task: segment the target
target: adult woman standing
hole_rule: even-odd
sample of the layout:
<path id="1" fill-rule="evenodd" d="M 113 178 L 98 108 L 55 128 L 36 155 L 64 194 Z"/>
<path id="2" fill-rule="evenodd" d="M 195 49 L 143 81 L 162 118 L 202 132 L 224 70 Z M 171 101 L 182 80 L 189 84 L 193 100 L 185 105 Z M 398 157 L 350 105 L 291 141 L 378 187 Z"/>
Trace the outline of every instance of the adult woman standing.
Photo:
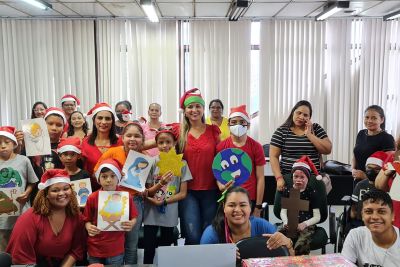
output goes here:
<path id="1" fill-rule="evenodd" d="M 206 123 L 210 125 L 214 124 L 214 125 L 218 126 L 221 132 L 220 137 L 221 142 L 230 136 L 230 132 L 228 124 L 228 120 L 227 118 L 223 116 L 224 105 L 220 99 L 215 99 L 211 101 L 210 100 L 209 107 L 210 115 L 211 116 L 206 119 Z"/>
<path id="2" fill-rule="evenodd" d="M 12 255 L 13 264 L 37 264 L 41 266 L 73 266 L 77 260 L 82 259 L 84 246 L 86 242 L 83 222 L 80 217 L 78 203 L 72 191 L 68 174 L 65 170 L 57 169 L 53 169 L 45 172 L 41 179 L 39 186 L 41 190 L 36 197 L 32 208 L 19 217 L 13 230 L 10 241 L 6 251 Z"/>
<path id="3" fill-rule="evenodd" d="M 159 130 L 166 126 L 165 125 L 164 123 L 160 121 L 161 114 L 161 105 L 157 103 L 151 103 L 148 108 L 148 111 L 149 121 L 146 123 L 141 124 L 142 127 L 145 135 L 145 139 L 148 140 L 154 140 L 155 137 Z M 146 150 L 147 154 L 154 157 L 159 155 L 159 151 L 157 147 L 150 149 Z"/>
<path id="4" fill-rule="evenodd" d="M 318 170 L 321 168 L 320 161 L 320 154 L 331 154 L 332 144 L 323 128 L 319 124 L 311 122 L 312 112 L 312 105 L 307 101 L 301 100 L 293 107 L 289 116 L 286 120 L 274 133 L 271 139 L 270 148 L 270 161 L 272 170 L 277 182 L 277 190 L 282 191 L 285 185 L 283 175 L 290 173 L 293 165 L 301 156 L 306 155 L 311 159 Z M 279 162 L 279 156 L 281 156 L 281 160 Z"/>
<path id="5" fill-rule="evenodd" d="M 365 171 L 366 171 L 365 166 L 366 161 L 370 155 L 377 151 L 395 151 L 395 144 L 393 136 L 389 134 L 385 131 L 385 117 L 383 109 L 377 105 L 371 105 L 365 110 L 364 115 L 364 124 L 366 128 L 360 131 L 359 132 L 356 139 L 356 143 L 353 152 L 354 156 L 352 162 L 352 174 L 355 179 L 363 179 L 367 178 Z"/>
<path id="6" fill-rule="evenodd" d="M 92 133 L 82 141 L 82 146 L 81 150 L 84 161 L 84 169 L 87 170 L 92 177 L 92 187 L 93 191 L 99 188 L 97 181 L 93 178 L 94 168 L 98 160 L 102 155 L 105 152 L 111 147 L 116 147 L 122 145 L 121 141 L 116 134 L 115 123 L 115 118 L 114 113 L 111 107 L 106 103 L 98 103 L 88 112 L 88 116 L 92 116 L 93 126 Z"/>
<path id="7" fill-rule="evenodd" d="M 123 129 L 128 123 L 132 121 L 131 118 L 131 114 L 132 107 L 131 103 L 127 100 L 125 100 L 118 102 L 115 106 L 115 112 L 118 119 L 115 123 L 116 131 L 117 134 L 121 134 L 123 130 Z"/>
<path id="8" fill-rule="evenodd" d="M 46 112 L 47 106 L 44 102 L 38 101 L 33 104 L 31 114 L 31 119 L 38 118 L 43 118 Z"/>
<path id="9" fill-rule="evenodd" d="M 194 88 L 184 93 L 180 100 L 180 106 L 184 111 L 184 118 L 180 126 L 180 133 L 178 142 L 180 152 L 184 154 L 184 158 L 187 162 L 190 170 L 193 174 L 193 179 L 188 184 L 188 188 L 187 197 L 181 203 L 181 215 L 182 223 L 185 234 L 185 244 L 199 244 L 202 232 L 211 222 L 216 213 L 217 207 L 217 203 L 218 191 L 215 179 L 213 175 L 211 166 L 216 152 L 216 146 L 219 142 L 220 129 L 214 125 L 207 125 L 204 121 L 204 107 L 205 103 L 198 89 Z"/>

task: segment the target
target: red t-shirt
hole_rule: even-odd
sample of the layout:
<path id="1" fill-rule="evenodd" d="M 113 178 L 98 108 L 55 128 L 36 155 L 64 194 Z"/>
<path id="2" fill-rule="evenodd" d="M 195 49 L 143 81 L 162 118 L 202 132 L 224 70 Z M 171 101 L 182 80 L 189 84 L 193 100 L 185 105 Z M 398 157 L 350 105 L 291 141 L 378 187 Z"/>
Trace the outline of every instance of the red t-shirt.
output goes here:
<path id="1" fill-rule="evenodd" d="M 105 258 L 112 257 L 119 255 L 124 253 L 125 233 L 124 231 L 103 231 L 98 234 L 92 237 L 88 236 L 87 240 L 88 254 L 93 257 Z M 86 203 L 85 209 L 83 214 L 85 222 L 90 222 L 94 225 L 97 225 L 98 205 L 99 190 L 89 195 L 88 199 Z M 129 215 L 130 220 L 137 217 L 138 215 L 136 208 L 133 202 L 132 198 L 130 198 L 129 205 L 130 214 Z M 118 187 L 116 191 L 122 191 Z"/>
<path id="2" fill-rule="evenodd" d="M 256 173 L 256 166 L 264 166 L 266 163 L 262 145 L 247 135 L 246 143 L 241 147 L 235 146 L 232 140 L 231 136 L 226 139 L 218 144 L 217 148 L 217 152 L 221 151 L 228 148 L 238 148 L 242 150 L 248 154 L 252 162 L 252 171 L 249 179 L 240 186 L 244 188 L 249 192 L 251 200 L 256 200 L 256 188 L 257 184 Z"/>
<path id="3" fill-rule="evenodd" d="M 212 169 L 212 164 L 214 157 L 216 154 L 216 147 L 219 142 L 220 131 L 217 125 L 206 125 L 206 129 L 204 133 L 200 135 L 197 139 L 188 132 L 187 141 L 184 151 L 184 158 L 187 162 L 194 179 L 188 182 L 188 189 L 195 190 L 208 190 L 217 188 L 216 181 L 213 174 Z"/>
<path id="4" fill-rule="evenodd" d="M 53 232 L 48 217 L 37 214 L 33 212 L 33 208 L 31 208 L 19 217 L 15 225 L 9 242 L 6 250 L 12 257 L 14 264 L 34 264 L 47 259 L 51 258 L 59 260 L 63 260 L 66 256 L 71 255 L 77 260 L 82 259 L 86 241 L 86 233 L 83 221 L 79 214 L 73 217 L 66 217 L 62 230 L 58 235 Z"/>

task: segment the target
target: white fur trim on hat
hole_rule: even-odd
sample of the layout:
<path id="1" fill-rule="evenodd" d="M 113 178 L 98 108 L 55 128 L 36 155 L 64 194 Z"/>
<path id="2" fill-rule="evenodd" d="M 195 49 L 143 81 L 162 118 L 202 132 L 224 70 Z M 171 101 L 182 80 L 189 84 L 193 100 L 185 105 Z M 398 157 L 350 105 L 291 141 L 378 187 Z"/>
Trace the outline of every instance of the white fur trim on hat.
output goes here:
<path id="1" fill-rule="evenodd" d="M 91 115 L 93 118 L 98 112 L 103 111 L 108 111 L 112 113 L 114 115 L 115 115 L 113 110 L 109 107 L 105 106 L 100 106 L 102 107 L 97 108 L 94 110 L 93 111 Z"/>
<path id="2" fill-rule="evenodd" d="M 292 167 L 292 169 L 296 168 L 297 167 L 302 167 L 308 169 L 310 172 L 311 170 L 311 169 L 309 165 L 303 162 L 295 162 Z"/>
<path id="3" fill-rule="evenodd" d="M 17 141 L 17 140 L 14 134 L 9 133 L 11 132 L 4 131 L 0 131 L 0 136 L 4 136 L 10 139 L 16 143 L 14 144 L 18 144 Z"/>
<path id="4" fill-rule="evenodd" d="M 382 165 L 383 167 L 383 161 L 380 159 L 373 157 L 369 157 L 366 162 L 366 163 L 365 167 L 366 166 L 369 164 L 374 164 L 381 167 Z"/>
<path id="5" fill-rule="evenodd" d="M 57 183 L 66 183 L 70 184 L 70 178 L 68 177 L 56 177 L 49 179 L 44 183 L 40 183 L 38 184 L 38 188 L 41 190 L 45 189 L 45 188 Z"/>
<path id="6" fill-rule="evenodd" d="M 119 182 L 121 179 L 121 173 L 119 169 L 112 164 L 106 163 L 105 164 L 101 164 L 97 171 L 96 171 L 95 175 L 97 179 L 97 181 L 99 181 L 100 173 L 103 168 L 108 168 L 114 172 L 118 179 Z"/>
<path id="7" fill-rule="evenodd" d="M 61 103 L 68 101 L 71 101 L 77 103 L 77 100 L 75 98 L 69 97 L 65 97 L 67 98 L 62 98 L 61 101 Z"/>
<path id="8" fill-rule="evenodd" d="M 240 117 L 244 119 L 245 121 L 246 119 L 246 122 L 250 123 L 250 118 L 245 113 L 239 112 L 234 112 L 230 114 L 229 117 L 230 118 L 236 117 Z"/>
<path id="9" fill-rule="evenodd" d="M 56 114 L 62 117 L 64 124 L 64 126 L 67 122 L 67 120 L 63 112 L 56 110 L 52 110 L 48 111 L 45 115 L 44 118 L 45 120 L 48 116 Z"/>
<path id="10" fill-rule="evenodd" d="M 58 149 L 57 148 L 57 153 L 61 154 L 62 153 L 69 151 L 77 153 L 77 154 L 81 154 L 81 150 L 76 147 L 77 146 L 71 145 L 66 145 L 64 146 L 63 146 Z"/>

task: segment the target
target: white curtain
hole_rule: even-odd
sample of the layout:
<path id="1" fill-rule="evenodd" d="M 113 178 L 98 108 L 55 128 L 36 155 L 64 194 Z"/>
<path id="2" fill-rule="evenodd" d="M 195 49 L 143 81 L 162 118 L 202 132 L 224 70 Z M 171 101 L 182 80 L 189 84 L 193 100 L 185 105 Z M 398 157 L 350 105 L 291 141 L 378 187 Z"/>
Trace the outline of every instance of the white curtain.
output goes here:
<path id="1" fill-rule="evenodd" d="M 295 103 L 303 99 L 312 102 L 313 108 L 312 121 L 321 124 L 326 130 L 325 117 L 327 107 L 326 99 L 324 93 L 324 61 L 325 23 L 308 20 L 266 20 L 261 22 L 260 59 L 260 82 L 259 141 L 264 144 L 270 142 L 273 133 L 285 120 L 289 115 L 291 110 Z"/>
<path id="2" fill-rule="evenodd" d="M 127 99 L 132 102 L 135 116 L 147 116 L 148 104 L 155 102 L 162 105 L 162 121 L 171 122 L 178 120 L 178 109 L 179 91 L 178 82 L 179 58 L 177 22 L 173 21 L 161 22 L 157 24 L 142 21 L 98 20 L 97 24 L 98 34 L 97 33 L 99 66 L 98 65 L 100 99 L 113 105 L 118 101 Z"/>
<path id="3" fill-rule="evenodd" d="M 223 101 L 225 108 L 225 114 L 229 114 L 229 108 L 235 106 L 243 104 L 249 105 L 250 101 L 250 53 L 251 21 L 230 22 L 226 21 L 190 21 L 189 42 L 190 47 L 189 56 L 189 76 L 188 89 L 195 87 L 200 89 L 207 103 L 214 98 L 218 98 Z"/>
<path id="4" fill-rule="evenodd" d="M 0 109 L 0 120 L 2 125 L 18 125 L 18 121 L 29 117 L 32 105 L 35 101 L 43 101 L 49 106 L 60 106 L 60 100 L 63 95 L 69 93 L 77 95 L 82 101 L 81 106 L 84 111 L 96 101 L 92 96 L 96 93 L 95 81 L 94 30 L 93 20 L 24 20 L 0 19 L 0 84 L 1 88 Z"/>

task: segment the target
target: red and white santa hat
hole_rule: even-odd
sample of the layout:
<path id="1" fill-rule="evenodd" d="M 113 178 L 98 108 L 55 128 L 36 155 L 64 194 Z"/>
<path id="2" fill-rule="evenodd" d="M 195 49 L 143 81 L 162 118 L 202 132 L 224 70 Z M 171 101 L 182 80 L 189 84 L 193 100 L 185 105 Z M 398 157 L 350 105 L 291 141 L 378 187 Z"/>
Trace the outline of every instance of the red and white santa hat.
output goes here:
<path id="1" fill-rule="evenodd" d="M 365 165 L 366 168 L 368 164 L 374 164 L 382 168 L 384 164 L 390 155 L 383 151 L 376 151 L 370 156 L 368 158 Z"/>
<path id="2" fill-rule="evenodd" d="M 306 174 L 309 179 L 312 171 L 316 177 L 317 180 L 321 180 L 322 178 L 312 161 L 308 156 L 302 156 L 301 158 L 296 161 L 293 165 L 292 169 L 292 173 L 297 170 L 301 170 L 302 171 Z"/>
<path id="3" fill-rule="evenodd" d="M 67 122 L 67 120 L 63 111 L 63 110 L 60 109 L 55 107 L 51 107 L 47 109 L 46 108 L 46 112 L 44 118 L 45 120 L 48 116 L 53 115 L 58 115 L 62 117 L 64 124 L 64 126 Z"/>
<path id="4" fill-rule="evenodd" d="M 79 137 L 68 137 L 70 138 L 62 139 L 57 148 L 57 153 L 60 154 L 66 152 L 74 152 L 78 154 L 81 154 L 81 141 Z"/>
<path id="5" fill-rule="evenodd" d="M 121 181 L 122 174 L 120 173 L 122 172 L 121 167 L 117 161 L 113 159 L 109 158 L 111 159 L 106 159 L 100 162 L 99 166 L 95 173 L 95 177 L 97 178 L 97 181 L 99 181 L 101 171 L 103 168 L 107 168 L 114 172 L 118 179 L 118 181 Z"/>
<path id="6" fill-rule="evenodd" d="M 246 105 L 242 105 L 240 106 L 231 108 L 230 115 L 229 114 L 229 119 L 233 118 L 234 117 L 239 117 L 243 118 L 246 122 L 250 123 L 250 118 L 247 112 L 246 111 Z"/>
<path id="7" fill-rule="evenodd" d="M 64 95 L 61 99 L 61 104 L 67 101 L 71 101 L 76 103 L 77 106 L 81 105 L 80 104 L 80 100 L 75 96 L 71 94 L 68 94 Z"/>
<path id="8" fill-rule="evenodd" d="M 90 116 L 94 117 L 98 112 L 103 111 L 108 111 L 114 114 L 114 112 L 110 105 L 106 103 L 102 102 L 100 103 L 96 103 L 94 107 L 88 111 L 87 115 Z"/>
<path id="9" fill-rule="evenodd" d="M 12 140 L 17 146 L 17 140 L 14 134 L 15 130 L 15 127 L 9 126 L 1 126 L 0 129 L 0 136 L 4 136 Z"/>
<path id="10" fill-rule="evenodd" d="M 57 183 L 66 183 L 70 184 L 70 179 L 69 175 L 67 171 L 62 169 L 49 169 L 42 175 L 40 183 L 38 184 L 38 188 L 41 190 L 45 189 L 45 188 Z"/>

